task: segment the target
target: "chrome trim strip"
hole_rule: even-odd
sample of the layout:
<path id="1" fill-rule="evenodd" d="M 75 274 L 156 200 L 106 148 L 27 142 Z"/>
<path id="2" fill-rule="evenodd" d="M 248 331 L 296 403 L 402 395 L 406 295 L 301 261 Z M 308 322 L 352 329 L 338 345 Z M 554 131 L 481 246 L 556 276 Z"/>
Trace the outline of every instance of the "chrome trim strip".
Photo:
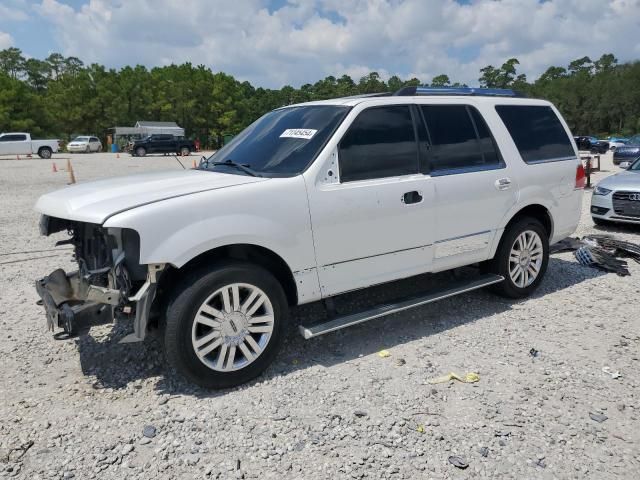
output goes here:
<path id="1" fill-rule="evenodd" d="M 436 241 L 435 244 L 451 241 L 461 239 L 478 235 L 486 234 L 492 232 L 489 230 L 485 230 L 487 231 L 483 231 L 464 235 Z"/>

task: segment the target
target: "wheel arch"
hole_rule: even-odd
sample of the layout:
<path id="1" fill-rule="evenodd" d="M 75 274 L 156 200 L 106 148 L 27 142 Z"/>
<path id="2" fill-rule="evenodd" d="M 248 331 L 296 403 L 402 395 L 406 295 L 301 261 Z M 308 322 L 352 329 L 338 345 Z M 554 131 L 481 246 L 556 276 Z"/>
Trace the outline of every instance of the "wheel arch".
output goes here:
<path id="1" fill-rule="evenodd" d="M 532 203 L 522 207 L 510 216 L 501 229 L 495 239 L 492 248 L 491 258 L 494 256 L 503 237 L 505 232 L 514 223 L 525 217 L 530 217 L 538 219 L 542 224 L 547 232 L 549 240 L 553 239 L 554 225 L 553 218 L 549 209 L 541 203 Z"/>
<path id="2" fill-rule="evenodd" d="M 296 305 L 298 301 L 298 292 L 292 270 L 282 257 L 268 248 L 253 244 L 240 243 L 221 246 L 203 252 L 196 256 L 180 267 L 170 267 L 166 274 L 164 281 L 171 281 L 177 277 L 180 277 L 191 271 L 214 263 L 221 260 L 236 260 L 248 262 L 262 267 L 275 276 L 282 286 L 288 301 L 289 305 Z"/>

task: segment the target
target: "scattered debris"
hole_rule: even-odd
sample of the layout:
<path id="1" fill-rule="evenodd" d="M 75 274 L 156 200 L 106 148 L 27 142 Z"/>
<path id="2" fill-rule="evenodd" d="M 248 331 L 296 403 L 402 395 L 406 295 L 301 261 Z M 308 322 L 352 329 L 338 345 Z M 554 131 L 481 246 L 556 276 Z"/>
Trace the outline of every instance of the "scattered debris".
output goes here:
<path id="1" fill-rule="evenodd" d="M 395 363 L 396 366 L 402 366 L 406 364 L 406 360 L 402 358 L 398 358 Z"/>
<path id="2" fill-rule="evenodd" d="M 143 436 L 147 437 L 148 438 L 153 438 L 155 437 L 157 432 L 156 428 L 152 425 L 145 425 L 143 429 Z"/>
<path id="3" fill-rule="evenodd" d="M 421 424 L 419 424 L 416 429 L 416 431 L 420 433 L 424 433 L 425 431 L 425 429 L 423 425 Z"/>
<path id="4" fill-rule="evenodd" d="M 388 350 L 382 350 L 378 352 L 378 356 L 380 356 L 382 358 L 386 358 L 392 355 L 390 353 Z"/>
<path id="5" fill-rule="evenodd" d="M 601 413 L 596 413 L 590 412 L 589 415 L 591 419 L 599 423 L 601 423 L 607 420 L 608 418 L 607 416 Z"/>
<path id="6" fill-rule="evenodd" d="M 478 373 L 470 372 L 461 377 L 457 373 L 451 372 L 446 375 L 428 380 L 428 383 L 433 384 L 441 383 L 445 383 L 452 380 L 456 380 L 465 383 L 473 383 L 477 382 L 481 379 Z"/>
<path id="7" fill-rule="evenodd" d="M 529 355 L 534 358 L 537 358 L 539 354 L 539 351 L 534 348 L 531 348 L 529 352 Z"/>
<path id="8" fill-rule="evenodd" d="M 481 447 L 478 449 L 478 453 L 483 457 L 488 457 L 489 452 L 489 448 L 487 447 Z"/>
<path id="9" fill-rule="evenodd" d="M 509 431 L 495 431 L 494 435 L 497 437 L 506 437 L 511 435 L 511 432 Z"/>
<path id="10" fill-rule="evenodd" d="M 450 463 L 456 467 L 461 469 L 465 469 L 468 467 L 468 463 L 464 457 L 456 456 L 452 456 L 448 457 L 449 464 Z"/>
<path id="11" fill-rule="evenodd" d="M 617 239 L 610 235 L 587 235 L 581 239 L 575 238 L 569 238 L 557 243 L 550 248 L 550 253 L 556 253 L 566 251 L 573 251 L 578 261 L 583 265 L 588 266 L 602 270 L 616 273 L 621 276 L 631 275 L 627 267 L 627 262 L 618 258 L 630 258 L 640 264 L 640 245 Z"/>
<path id="12" fill-rule="evenodd" d="M 616 379 L 620 378 L 622 376 L 619 372 L 619 371 L 612 372 L 609 367 L 606 367 L 606 366 L 602 368 L 602 372 L 603 372 L 612 377 L 610 378 Z"/>
<path id="13" fill-rule="evenodd" d="M 542 468 L 546 468 L 546 462 L 544 461 L 546 457 L 539 457 L 535 463 L 538 467 Z"/>
<path id="14" fill-rule="evenodd" d="M 353 412 L 356 417 L 362 418 L 360 417 L 365 417 L 369 414 L 368 413 L 362 410 L 357 410 Z"/>

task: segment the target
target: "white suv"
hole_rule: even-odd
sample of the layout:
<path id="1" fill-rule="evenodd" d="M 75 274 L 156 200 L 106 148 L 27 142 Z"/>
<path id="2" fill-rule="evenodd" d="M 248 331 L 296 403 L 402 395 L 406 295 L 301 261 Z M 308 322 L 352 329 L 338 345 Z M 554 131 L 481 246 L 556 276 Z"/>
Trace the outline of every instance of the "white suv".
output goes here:
<path id="1" fill-rule="evenodd" d="M 325 299 L 327 321 L 299 327 L 307 338 L 487 285 L 512 298 L 528 296 L 541 282 L 547 266 L 549 245 L 573 234 L 580 218 L 584 172 L 569 130 L 556 109 L 547 101 L 522 98 L 508 90 L 408 88 L 388 95 L 374 95 L 313 102 L 280 108 L 263 116 L 194 170 L 143 174 L 82 184 L 41 196 L 35 209 L 42 213 L 41 230 L 44 235 L 67 230 L 80 268 L 71 274 L 58 269 L 35 284 L 46 308 L 49 326 L 72 332 L 101 318 L 135 316 L 133 332 L 122 341 L 142 341 L 150 325 L 160 326 L 168 360 L 191 381 L 212 389 L 240 384 L 260 374 L 273 359 L 286 328 L 289 307 Z M 436 272 L 477 264 L 477 274 L 418 296 L 344 316 L 336 314 L 331 298 L 342 293 L 429 272 Z"/>

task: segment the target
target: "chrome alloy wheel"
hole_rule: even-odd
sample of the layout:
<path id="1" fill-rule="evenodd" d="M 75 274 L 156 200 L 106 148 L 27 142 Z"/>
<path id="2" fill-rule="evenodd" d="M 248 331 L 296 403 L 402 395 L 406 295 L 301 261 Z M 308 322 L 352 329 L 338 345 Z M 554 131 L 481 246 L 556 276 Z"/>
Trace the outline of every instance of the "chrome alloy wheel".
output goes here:
<path id="1" fill-rule="evenodd" d="M 257 359 L 265 349 L 272 336 L 274 325 L 274 312 L 272 304 L 267 295 L 258 287 L 243 283 L 233 283 L 217 290 L 205 300 L 196 313 L 192 329 L 192 345 L 197 356 L 208 368 L 221 372 L 228 372 L 242 369 Z"/>
<path id="2" fill-rule="evenodd" d="M 543 262 L 543 242 L 539 235 L 534 231 L 530 230 L 526 230 L 517 237 L 512 247 L 509 257 L 509 273 L 512 281 L 518 288 L 525 288 L 532 284 L 538 276 Z"/>

